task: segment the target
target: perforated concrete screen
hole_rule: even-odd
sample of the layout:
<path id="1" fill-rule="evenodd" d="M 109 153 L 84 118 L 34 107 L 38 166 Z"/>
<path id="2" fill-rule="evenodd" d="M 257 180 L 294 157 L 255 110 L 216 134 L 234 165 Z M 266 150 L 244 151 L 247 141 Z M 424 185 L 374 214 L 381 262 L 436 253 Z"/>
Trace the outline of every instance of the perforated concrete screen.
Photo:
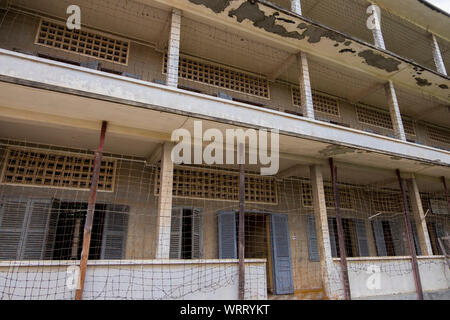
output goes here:
<path id="1" fill-rule="evenodd" d="M 74 189 L 89 189 L 92 176 L 94 157 L 83 155 L 69 155 L 47 152 L 11 148 L 7 151 L 7 155 L 1 178 L 1 184 L 21 185 L 43 187 L 65 188 Z M 116 164 L 116 160 L 103 160 L 100 172 L 98 188 L 101 191 L 113 191 L 115 178 Z"/>
<path id="2" fill-rule="evenodd" d="M 227 67 L 222 65 L 216 64 L 198 59 L 195 59 L 185 55 L 180 55 L 179 72 L 179 77 L 188 80 L 198 82 L 216 87 L 239 92 L 259 97 L 268 99 L 270 98 L 269 85 L 267 79 Z M 167 74 L 167 55 L 165 55 L 163 69 L 163 73 Z"/>
<path id="3" fill-rule="evenodd" d="M 205 199 L 227 201 L 239 201 L 239 172 L 223 171 L 183 166 L 174 167 L 173 180 L 173 196 L 182 198 Z M 245 191 L 246 202 L 251 203 L 278 204 L 276 184 L 273 177 L 267 177 L 248 174 L 245 179 L 246 186 Z M 159 195 L 160 179 L 159 171 L 156 176 L 155 191 L 155 195 Z"/>
<path id="4" fill-rule="evenodd" d="M 64 23 L 43 19 L 41 19 L 35 43 L 44 46 L 61 50 L 95 58 L 119 64 L 127 65 L 128 61 L 130 42 L 126 40 L 115 38 L 84 28 L 81 30 L 69 30 Z"/>
<path id="5" fill-rule="evenodd" d="M 314 92 L 313 95 L 314 110 L 325 114 L 338 117 L 340 116 L 339 105 L 337 99 L 321 94 Z M 296 106 L 301 106 L 301 94 L 298 88 L 293 87 L 291 91 L 292 93 L 293 104 Z"/>
<path id="6" fill-rule="evenodd" d="M 346 209 L 355 209 L 355 196 L 353 191 L 351 188 L 339 186 L 339 193 L 341 204 L 341 208 Z M 313 201 L 312 188 L 310 183 L 303 182 L 302 185 L 302 195 L 303 205 L 306 207 L 313 207 Z M 329 184 L 324 186 L 326 205 L 329 208 L 334 208 L 335 206 L 333 189 Z"/>

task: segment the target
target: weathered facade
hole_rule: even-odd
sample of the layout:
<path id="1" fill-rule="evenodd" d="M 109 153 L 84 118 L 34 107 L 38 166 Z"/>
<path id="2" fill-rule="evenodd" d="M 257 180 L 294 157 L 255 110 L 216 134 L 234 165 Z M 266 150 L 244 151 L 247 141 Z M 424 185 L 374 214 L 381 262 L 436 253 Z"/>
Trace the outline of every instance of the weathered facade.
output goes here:
<path id="1" fill-rule="evenodd" d="M 450 79 L 446 73 L 450 66 L 450 18 L 446 13 L 416 0 L 376 1 L 378 12 L 366 0 L 205 1 L 195 0 L 43 1 L 14 0 L 0 2 L 0 297 L 4 299 L 75 299 L 76 288 L 67 284 L 80 262 L 95 160 L 102 123 L 108 123 L 95 203 L 92 234 L 83 292 L 83 299 L 238 299 L 238 255 L 239 169 L 237 165 L 172 164 L 173 130 L 186 129 L 194 136 L 196 123 L 225 135 L 227 129 L 277 130 L 279 134 L 279 172 L 274 176 L 261 176 L 262 163 L 245 165 L 245 299 L 290 298 L 342 299 L 392 296 L 421 291 L 431 293 L 450 288 L 444 238 L 450 233 Z M 74 3 L 81 9 L 81 30 L 67 28 L 67 8 Z M 330 168 L 330 158 L 338 169 L 334 180 Z M 258 151 L 247 147 L 247 158 Z M 212 140 L 203 137 L 202 148 Z M 269 143 L 269 151 L 274 155 L 275 147 Z M 399 11 L 397 1 L 406 5 Z"/>

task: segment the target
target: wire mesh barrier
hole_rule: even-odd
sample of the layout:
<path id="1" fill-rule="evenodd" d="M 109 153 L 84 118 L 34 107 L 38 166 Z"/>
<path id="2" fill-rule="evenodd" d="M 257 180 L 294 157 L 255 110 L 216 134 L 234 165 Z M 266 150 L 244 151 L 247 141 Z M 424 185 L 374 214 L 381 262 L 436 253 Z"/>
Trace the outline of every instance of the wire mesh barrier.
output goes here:
<path id="1" fill-rule="evenodd" d="M 237 296 L 241 278 L 239 261 L 245 265 L 244 299 L 265 299 L 288 295 L 300 298 L 346 298 L 449 288 L 449 271 L 444 262 L 449 253 L 450 212 L 445 179 L 401 173 L 399 178 L 395 171 L 364 167 L 370 157 L 360 150 L 351 165 L 339 163 L 340 156 L 355 150 L 334 146 L 325 142 L 289 137 L 292 148 L 304 148 L 318 158 L 313 160 L 286 154 L 282 155 L 280 172 L 274 176 L 261 176 L 261 165 L 245 165 L 244 191 L 240 198 L 240 173 L 237 165 L 174 165 L 156 151 L 167 139 L 167 112 L 155 121 L 127 131 L 120 121 L 113 123 L 116 131 L 109 136 L 109 152 L 94 151 L 98 140 L 91 140 L 93 128 L 79 119 L 70 123 L 70 130 L 62 123 L 44 124 L 29 120 L 0 121 L 0 299 L 75 299 L 80 289 L 84 299 L 233 299 Z M 109 78 L 141 86 L 150 86 L 192 97 L 216 97 L 233 106 L 251 105 L 250 110 L 270 109 L 290 114 L 289 119 L 304 115 L 296 52 L 244 32 L 185 15 L 161 5 L 145 5 L 136 1 L 80 0 L 84 21 L 81 30 L 69 30 L 65 23 L 66 8 L 74 1 L 43 1 L 11 0 L 0 12 L 0 47 L 14 53 L 18 58 L 83 74 L 82 80 L 91 79 L 95 86 Z M 335 125 L 394 138 L 394 126 L 383 86 L 377 77 L 308 54 L 315 119 Z M 402 110 L 404 128 L 408 141 L 444 149 L 450 148 L 450 132 L 441 125 L 446 106 L 426 94 L 399 87 L 397 97 Z M 366 1 L 304 1 L 304 15 L 325 21 L 336 11 L 329 25 L 351 34 L 358 27 L 357 37 L 368 41 L 372 38 L 366 27 Z M 410 42 L 409 28 L 423 35 L 409 24 L 399 33 L 386 38 L 388 47 L 396 44 L 396 36 Z M 405 46 L 404 54 L 430 67 L 429 54 L 412 54 Z M 387 15 L 383 28 L 393 33 L 396 28 L 395 16 Z M 183 114 L 175 126 L 188 128 L 193 119 Z M 332 174 L 327 162 L 329 156 L 335 157 L 337 171 Z M 389 166 L 414 164 L 392 157 Z M 383 167 L 381 155 L 374 153 L 375 164 Z M 77 280 L 84 269 L 85 273 L 82 290 Z M 240 215 L 243 220 L 243 237 L 239 237 Z M 244 242 L 244 261 L 238 258 Z M 226 127 L 211 120 L 208 125 Z M 244 212 L 240 212 L 240 200 L 244 200 Z M 81 267 L 83 258 L 87 258 L 87 268 Z M 119 85 L 110 91 L 122 91 Z M 135 101 L 123 99 L 131 106 Z M 134 97 L 122 92 L 124 98 Z"/>

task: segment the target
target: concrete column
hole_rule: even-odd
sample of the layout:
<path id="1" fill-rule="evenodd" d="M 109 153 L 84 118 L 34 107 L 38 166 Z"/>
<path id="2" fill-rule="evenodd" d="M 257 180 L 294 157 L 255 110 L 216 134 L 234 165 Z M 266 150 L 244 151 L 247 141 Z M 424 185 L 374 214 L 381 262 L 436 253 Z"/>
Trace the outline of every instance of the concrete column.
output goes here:
<path id="1" fill-rule="evenodd" d="M 173 172 L 174 167 L 171 156 L 173 145 L 169 143 L 165 143 L 162 152 L 160 178 L 160 190 L 158 202 L 158 219 L 157 224 L 158 240 L 156 254 L 156 259 L 169 259 L 170 243 L 171 219 L 172 209 Z"/>
<path id="2" fill-rule="evenodd" d="M 383 34 L 381 28 L 381 10 L 376 6 L 373 5 L 368 8 L 367 14 L 371 14 L 371 18 L 374 23 L 370 27 L 372 31 L 374 41 L 374 45 L 378 48 L 385 50 L 386 49 Z M 379 9 L 374 9 L 374 8 L 378 8 Z"/>
<path id="3" fill-rule="evenodd" d="M 306 54 L 301 51 L 297 56 L 297 63 L 299 71 L 299 82 L 300 86 L 301 100 L 303 116 L 311 119 L 315 118 L 314 114 L 314 110 L 311 85 L 310 80 L 308 61 Z"/>
<path id="4" fill-rule="evenodd" d="M 447 75 L 447 71 L 445 66 L 437 40 L 434 34 L 431 34 L 431 41 L 433 57 L 436 67 L 437 71 L 442 74 Z"/>
<path id="5" fill-rule="evenodd" d="M 168 53 L 167 72 L 166 85 L 177 88 L 178 84 L 179 54 L 180 48 L 181 22 L 181 11 L 178 9 L 173 9 L 171 19 L 169 39 L 168 46 Z"/>
<path id="6" fill-rule="evenodd" d="M 333 288 L 334 287 L 332 281 L 334 266 L 332 255 L 330 238 L 328 224 L 328 220 L 322 172 L 320 167 L 317 165 L 310 166 L 310 176 L 313 195 L 313 204 L 315 220 L 317 239 L 320 259 L 322 280 L 324 289 L 327 296 L 330 298 L 336 295 Z"/>
<path id="7" fill-rule="evenodd" d="M 302 15 L 301 2 L 300 0 L 291 0 L 291 11 L 299 15 Z"/>
<path id="8" fill-rule="evenodd" d="M 385 84 L 385 91 L 388 102 L 391 117 L 393 125 L 395 136 L 396 138 L 401 140 L 406 141 L 406 137 L 404 129 L 401 115 L 398 102 L 396 95 L 395 88 L 393 83 L 391 80 Z"/>
<path id="9" fill-rule="evenodd" d="M 421 249 L 422 251 L 422 255 L 433 255 L 431 244 L 424 213 L 421 199 L 419 191 L 415 177 L 414 176 L 410 179 L 407 179 L 407 183 L 409 195 L 410 202 L 412 210 L 412 220 L 416 225 L 418 235 Z"/>

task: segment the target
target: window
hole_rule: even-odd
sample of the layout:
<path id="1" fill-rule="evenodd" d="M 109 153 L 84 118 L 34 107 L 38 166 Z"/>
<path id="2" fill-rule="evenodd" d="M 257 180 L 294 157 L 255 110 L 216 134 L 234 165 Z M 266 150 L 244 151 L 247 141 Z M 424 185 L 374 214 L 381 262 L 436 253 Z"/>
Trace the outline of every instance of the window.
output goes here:
<path id="1" fill-rule="evenodd" d="M 435 142 L 447 145 L 450 145 L 450 131 L 443 129 L 435 127 L 428 126 L 427 128 L 428 130 L 428 134 L 430 139 Z"/>
<path id="2" fill-rule="evenodd" d="M 375 241 L 377 253 L 378 256 L 401 256 L 405 255 L 405 248 L 406 232 L 403 224 L 400 220 L 402 219 L 391 217 L 389 218 L 372 220 L 372 227 L 375 238 Z"/>
<path id="3" fill-rule="evenodd" d="M 267 79 L 250 73 L 236 70 L 219 64 L 213 63 L 190 57 L 186 55 L 180 55 L 179 70 L 179 77 L 183 79 L 197 82 L 215 87 L 221 88 L 246 94 L 256 96 L 261 98 L 270 99 L 269 85 Z M 163 65 L 163 73 L 167 74 L 167 55 L 165 55 Z"/>
<path id="4" fill-rule="evenodd" d="M 46 20 L 42 19 L 37 33 L 35 43 L 39 45 L 77 54 L 96 58 L 96 59 L 124 65 L 128 65 L 128 58 L 129 54 L 130 42 L 126 40 L 99 33 L 95 31 L 84 28 L 81 30 L 69 30 L 65 24 L 61 22 Z"/>
<path id="5" fill-rule="evenodd" d="M 170 250 L 169 255 L 171 259 L 200 259 L 202 256 L 202 218 L 200 209 L 192 208 L 174 208 L 172 211 L 171 223 L 170 246 Z"/>
<path id="6" fill-rule="evenodd" d="M 0 260 L 63 260 L 80 259 L 82 246 L 84 227 L 88 203 L 62 202 L 55 200 L 29 199 L 3 199 L 0 203 Z M 89 259 L 120 259 L 124 257 L 128 222 L 128 207 L 108 204 L 96 204 L 90 250 Z"/>
<path id="7" fill-rule="evenodd" d="M 387 111 L 358 105 L 356 108 L 357 112 L 358 121 L 362 123 L 392 131 L 394 130 L 390 113 Z M 416 135 L 414 123 L 412 120 L 406 118 L 402 118 L 405 134 L 412 137 Z"/>
<path id="8" fill-rule="evenodd" d="M 342 220 L 344 232 L 344 240 L 346 248 L 347 257 L 361 257 L 370 256 L 369 252 L 367 236 L 364 220 L 343 218 Z M 307 218 L 307 227 L 308 245 L 310 261 L 316 262 L 319 261 L 319 253 L 317 243 L 316 229 L 314 216 L 310 215 Z M 331 249 L 333 257 L 339 257 L 340 255 L 339 241 L 338 236 L 337 221 L 335 217 L 328 217 L 328 228 L 329 232 Z"/>

